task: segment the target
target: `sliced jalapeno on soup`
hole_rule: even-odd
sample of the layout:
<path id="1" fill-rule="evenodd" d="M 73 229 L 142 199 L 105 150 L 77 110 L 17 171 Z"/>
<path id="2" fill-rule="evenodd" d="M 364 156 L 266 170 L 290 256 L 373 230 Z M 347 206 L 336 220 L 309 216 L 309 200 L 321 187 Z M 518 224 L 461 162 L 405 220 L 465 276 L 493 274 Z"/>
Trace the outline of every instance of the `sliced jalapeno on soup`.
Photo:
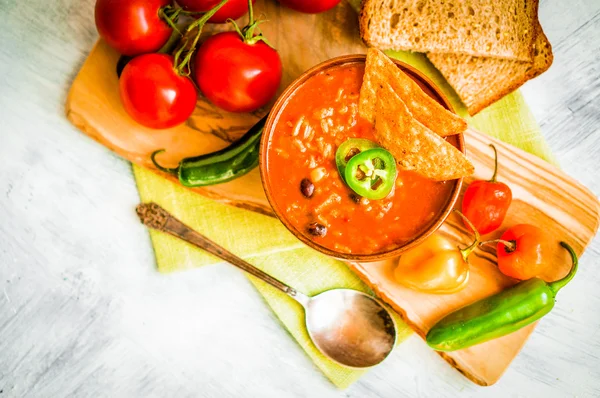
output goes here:
<path id="1" fill-rule="evenodd" d="M 348 162 L 351 158 L 364 151 L 375 148 L 379 148 L 379 145 L 376 143 L 367 139 L 355 138 L 349 138 L 341 144 L 338 148 L 336 152 L 336 164 L 339 172 L 342 178 L 345 179 L 345 170 Z"/>
<path id="2" fill-rule="evenodd" d="M 382 148 L 372 148 L 364 151 L 352 157 L 348 162 L 345 169 L 345 180 L 347 184 L 355 193 L 368 199 L 377 200 L 385 198 L 392 190 L 397 176 L 396 163 L 394 157 L 386 150 Z"/>

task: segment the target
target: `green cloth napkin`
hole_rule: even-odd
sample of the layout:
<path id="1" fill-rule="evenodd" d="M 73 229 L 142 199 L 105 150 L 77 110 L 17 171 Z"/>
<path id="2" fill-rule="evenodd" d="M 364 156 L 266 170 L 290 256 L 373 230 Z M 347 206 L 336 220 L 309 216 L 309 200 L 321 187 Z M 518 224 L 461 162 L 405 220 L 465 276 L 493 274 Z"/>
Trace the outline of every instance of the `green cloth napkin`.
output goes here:
<path id="1" fill-rule="evenodd" d="M 364 291 L 370 291 L 342 262 L 328 258 L 301 244 L 277 219 L 218 203 L 191 192 L 144 169 L 134 165 L 133 169 L 142 202 L 155 201 L 187 224 L 268 273 L 308 295 L 313 295 L 332 288 L 352 288 Z M 541 134 L 538 126 L 519 92 L 514 92 L 469 120 L 470 125 L 481 131 L 521 148 L 549 161 L 555 161 Z M 348 387 L 367 371 L 344 368 L 321 355 L 309 339 L 305 328 L 303 311 L 297 303 L 278 290 L 253 277 L 248 277 L 290 333 L 315 364 L 333 384 L 342 389 Z M 169 272 L 223 262 L 197 249 L 166 234 L 150 231 L 159 272 Z M 443 90 L 459 113 L 466 117 L 466 112 L 456 95 L 437 71 L 423 55 L 409 52 L 387 52 L 391 56 L 397 58 L 414 66 L 426 74 Z M 413 332 L 396 316 L 399 334 L 398 343 L 402 342 Z M 352 0 L 354 7 L 358 1 Z"/>

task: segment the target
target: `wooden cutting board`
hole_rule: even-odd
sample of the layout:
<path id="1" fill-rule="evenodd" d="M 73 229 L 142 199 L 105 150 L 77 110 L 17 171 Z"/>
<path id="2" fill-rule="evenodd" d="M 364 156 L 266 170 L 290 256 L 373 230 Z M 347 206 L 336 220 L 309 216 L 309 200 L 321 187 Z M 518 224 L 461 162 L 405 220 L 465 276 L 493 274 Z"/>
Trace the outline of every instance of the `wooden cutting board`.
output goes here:
<path id="1" fill-rule="evenodd" d="M 173 181 L 173 177 L 155 170 L 149 159 L 150 152 L 165 147 L 166 153 L 160 158 L 168 166 L 175 166 L 181 158 L 214 151 L 226 146 L 237 138 L 266 113 L 266 109 L 250 114 L 232 114 L 221 111 L 200 97 L 194 116 L 185 124 L 169 130 L 153 130 L 142 127 L 131 120 L 121 106 L 115 69 L 119 55 L 100 40 L 95 46 L 72 85 L 66 104 L 67 118 L 86 134 L 130 161 L 154 171 Z M 473 178 L 490 178 L 493 166 L 493 154 L 488 144 L 493 142 L 498 149 L 501 160 L 500 180 L 509 184 L 513 191 L 514 200 L 501 231 L 510 226 L 523 222 L 536 223 L 557 240 L 566 240 L 580 255 L 598 230 L 600 207 L 597 198 L 588 190 L 553 166 L 521 150 L 470 129 L 465 134 L 468 155 L 477 168 Z M 260 0 L 256 4 L 257 14 L 266 13 L 270 21 L 261 26 L 265 34 L 279 51 L 284 65 L 284 76 L 280 89 L 284 88 L 305 70 L 334 56 L 367 52 L 359 37 L 355 11 L 345 2 L 329 12 L 318 15 L 301 14 L 279 7 L 274 1 Z M 421 337 L 435 322 L 450 311 L 501 290 L 516 282 L 496 271 L 494 252 L 477 250 L 471 258 L 471 275 L 469 284 L 463 291 L 452 295 L 428 295 L 405 289 L 392 282 L 391 275 L 395 260 L 350 265 L 373 290 L 392 306 Z M 473 381 L 481 385 L 490 385 L 496 382 L 522 347 L 535 324 L 512 334 L 468 349 L 441 355 L 453 366 Z M 273 216 L 263 191 L 258 169 L 232 182 L 195 191 L 218 201 Z M 462 223 L 454 216 L 440 230 L 456 242 L 465 245 L 470 242 Z M 568 255 L 557 245 L 554 255 L 557 267 L 543 278 L 550 280 L 563 276 L 569 267 Z"/>

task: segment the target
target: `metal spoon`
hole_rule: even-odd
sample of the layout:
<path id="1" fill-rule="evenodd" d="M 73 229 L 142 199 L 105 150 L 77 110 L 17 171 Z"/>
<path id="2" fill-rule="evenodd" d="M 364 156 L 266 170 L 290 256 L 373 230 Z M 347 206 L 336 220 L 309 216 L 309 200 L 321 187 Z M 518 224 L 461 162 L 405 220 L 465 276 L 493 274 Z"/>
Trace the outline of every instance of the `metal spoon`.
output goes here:
<path id="1" fill-rule="evenodd" d="M 394 321 L 387 309 L 370 295 L 352 289 L 333 289 L 311 297 L 304 295 L 231 253 L 184 224 L 155 203 L 139 204 L 136 211 L 142 223 L 149 227 L 178 237 L 228 262 L 279 289 L 298 302 L 304 307 L 307 327 L 310 336 L 315 345 L 323 354 L 339 364 L 350 367 L 361 368 L 373 366 L 383 361 L 394 348 L 396 337 L 396 329 Z"/>

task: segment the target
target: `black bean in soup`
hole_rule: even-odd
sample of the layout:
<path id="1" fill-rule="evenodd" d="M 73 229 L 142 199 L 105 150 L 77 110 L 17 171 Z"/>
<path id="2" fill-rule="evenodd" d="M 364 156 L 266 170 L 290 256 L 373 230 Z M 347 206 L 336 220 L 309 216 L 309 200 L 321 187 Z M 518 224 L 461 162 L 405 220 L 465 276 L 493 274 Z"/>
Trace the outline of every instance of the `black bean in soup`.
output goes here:
<path id="1" fill-rule="evenodd" d="M 357 204 L 359 204 L 361 201 L 361 196 L 355 193 L 350 193 L 349 196 L 352 201 Z"/>
<path id="2" fill-rule="evenodd" d="M 315 187 L 311 180 L 307 178 L 306 178 L 301 181 L 300 186 L 301 193 L 307 198 L 311 198 L 312 197 L 314 193 Z"/>
<path id="3" fill-rule="evenodd" d="M 316 222 L 312 222 L 314 223 L 309 224 L 308 229 L 307 229 L 310 234 L 314 236 L 320 237 L 324 237 L 327 233 L 327 228 L 324 226 Z"/>

